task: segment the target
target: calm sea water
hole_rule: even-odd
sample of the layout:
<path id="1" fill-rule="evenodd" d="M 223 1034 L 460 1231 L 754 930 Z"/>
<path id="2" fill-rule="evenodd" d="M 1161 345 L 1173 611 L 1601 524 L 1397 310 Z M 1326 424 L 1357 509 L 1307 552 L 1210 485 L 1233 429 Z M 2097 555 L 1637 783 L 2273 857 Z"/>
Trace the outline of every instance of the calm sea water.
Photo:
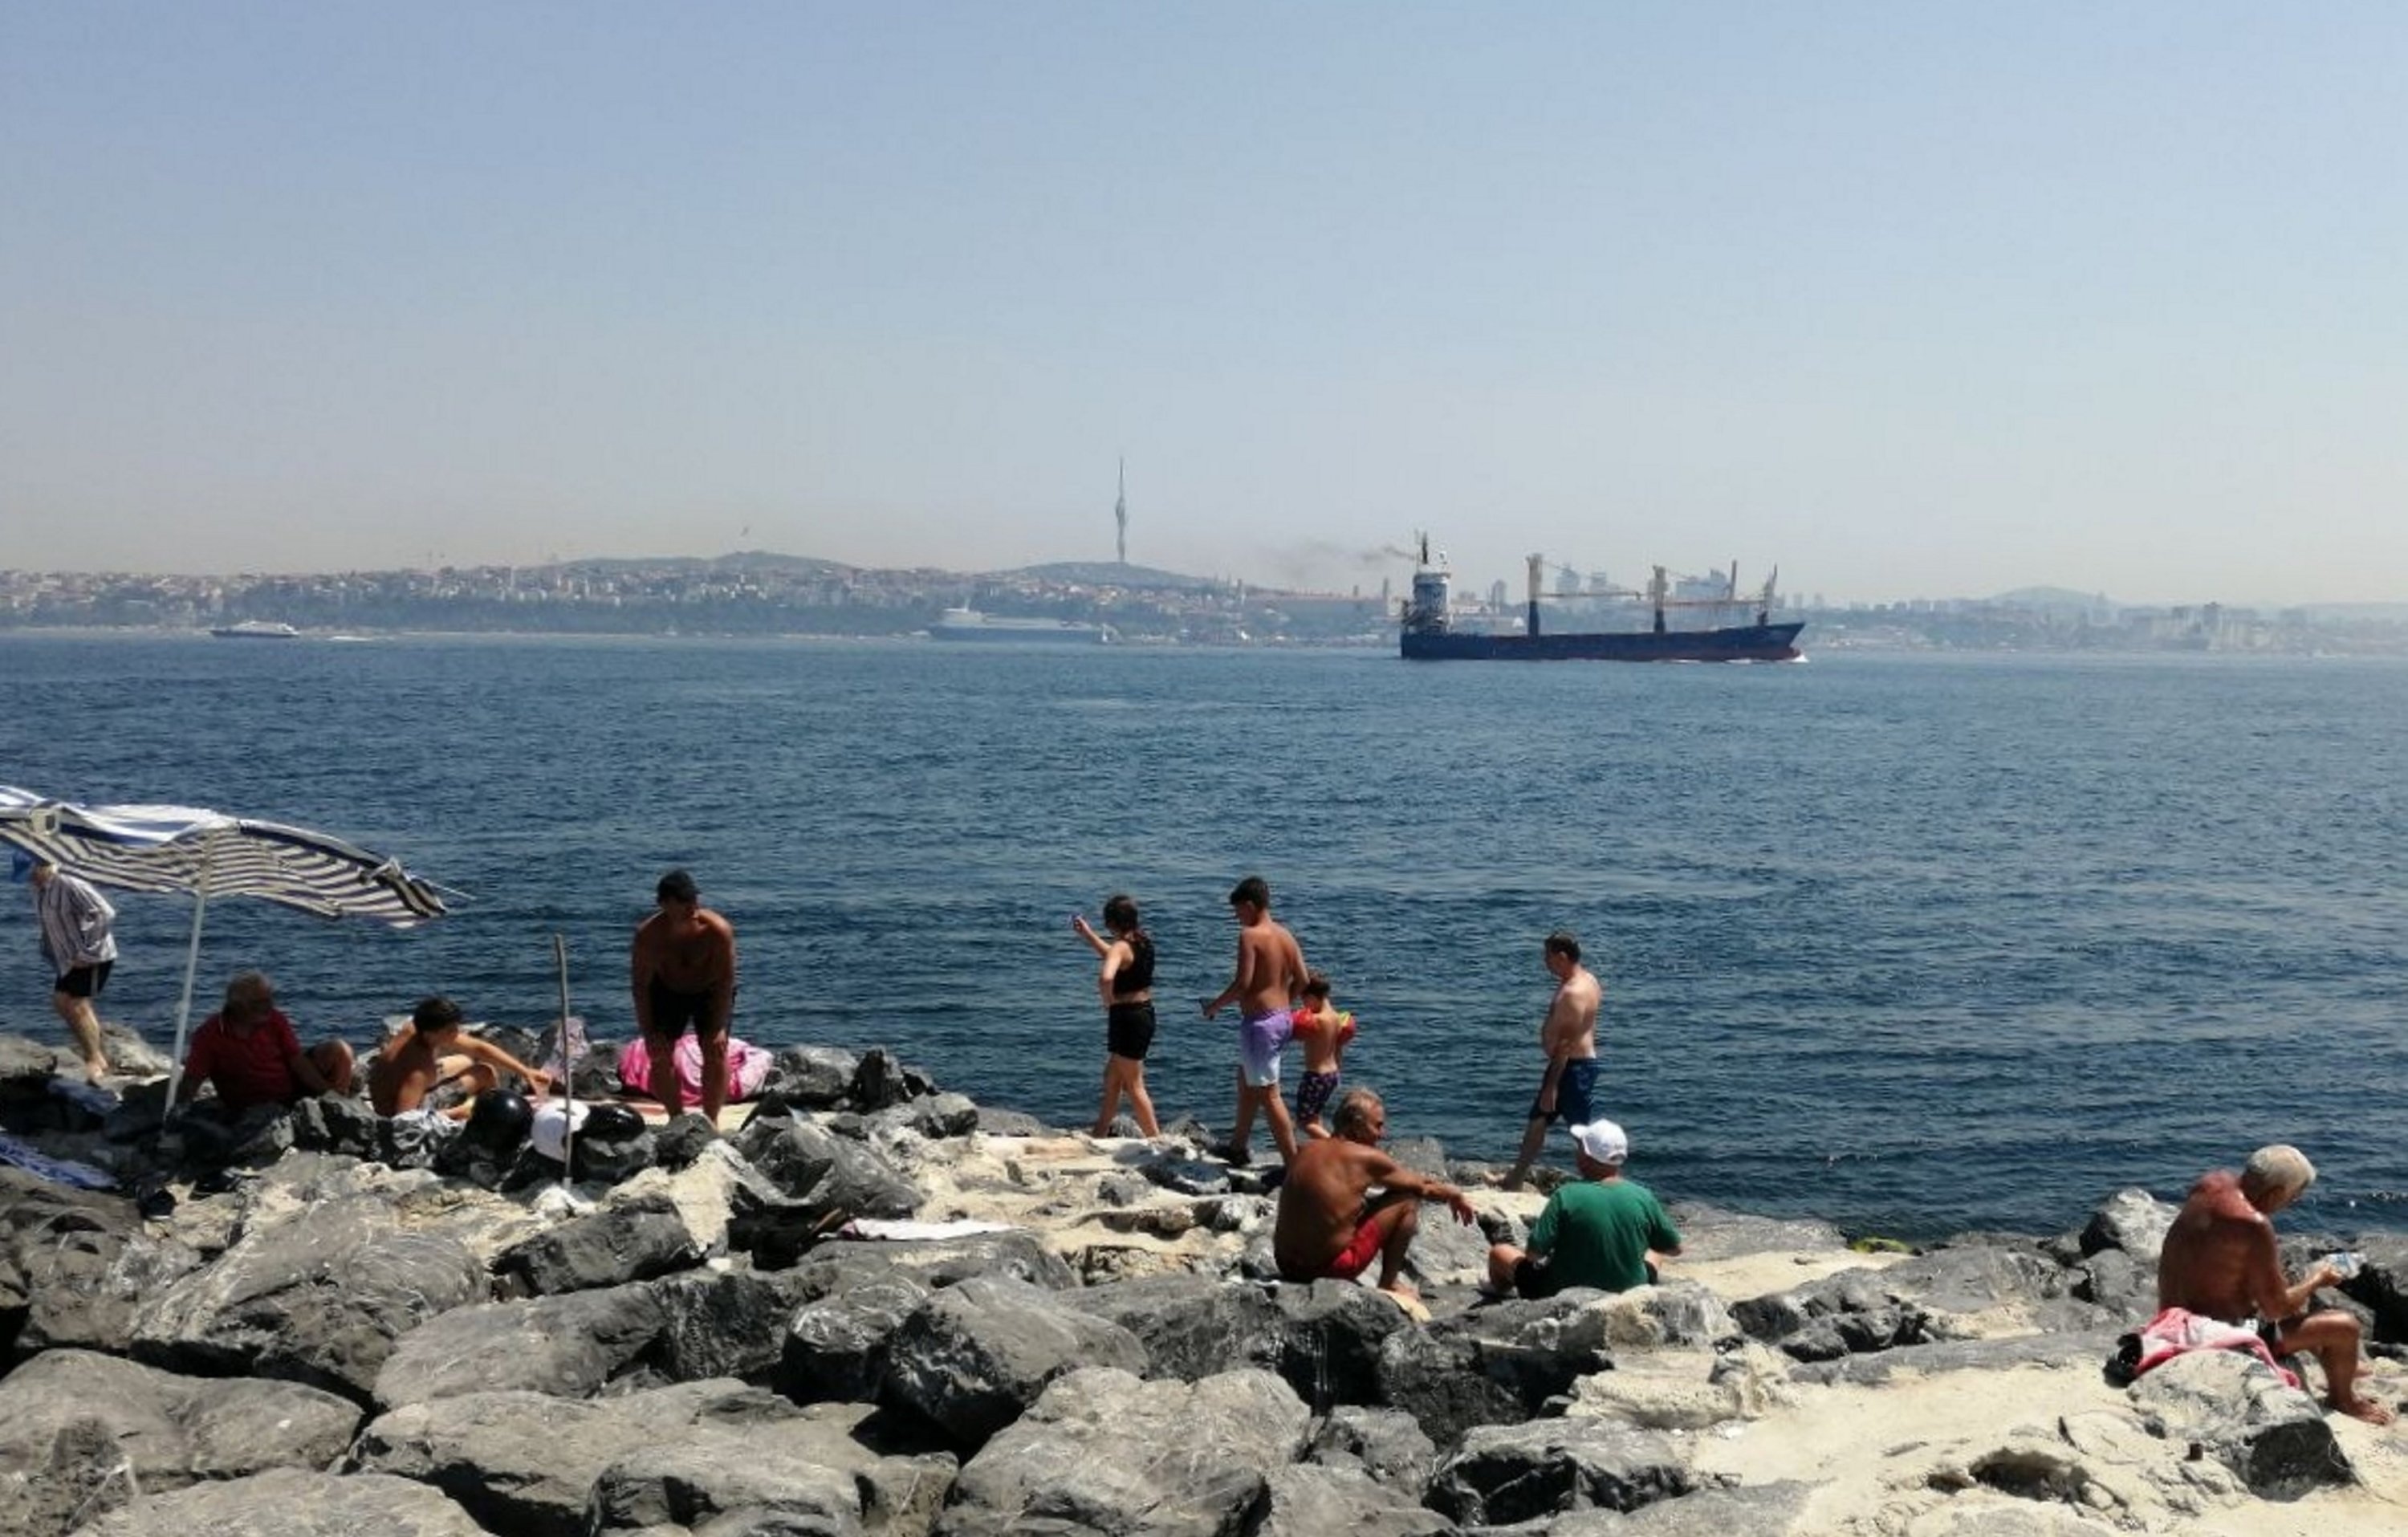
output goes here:
<path id="1" fill-rule="evenodd" d="M 465 896 L 451 919 L 410 933 L 325 924 L 241 901 L 213 906 L 203 948 L 204 999 L 235 969 L 265 967 L 303 1028 L 368 1038 L 375 1019 L 442 989 L 480 1017 L 534 1025 L 553 1013 L 552 933 L 568 938 L 574 1005 L 603 1036 L 629 1030 L 624 945 L 662 869 L 684 864 L 740 934 L 739 1035 L 766 1043 L 890 1044 L 954 1088 L 1067 1124 L 1091 1117 L 1103 1049 L 1090 957 L 1067 923 L 1119 888 L 1138 896 L 1160 943 L 1163 1029 L 1148 1072 L 1160 1106 L 1225 1125 L 1231 1107 L 1232 1025 L 1196 1020 L 1191 1002 L 1226 981 L 1234 941 L 1223 898 L 1240 874 L 1267 875 L 1279 910 L 1364 1024 L 1347 1070 L 1387 1093 L 1393 1125 L 1469 1156 L 1506 1157 L 1536 1080 L 1535 1028 L 1551 991 L 1539 943 L 1557 925 L 1579 931 L 1606 986 L 1604 1104 L 1631 1129 L 1641 1175 L 1666 1195 L 1919 1236 L 1976 1225 L 2054 1230 L 2122 1184 L 2176 1194 L 2195 1173 L 2273 1139 L 2301 1143 L 2326 1174 L 2300 1221 L 2331 1228 L 2408 1225 L 2408 1056 L 2401 969 L 2408 848 L 2399 783 L 2408 666 L 2384 662 L 1828 654 L 1793 667 L 1406 666 L 1386 654 L 983 650 L 903 643 L 418 639 L 276 645 L 159 637 L 0 637 L 0 780 L 74 799 L 179 801 L 322 827 L 390 854 Z M 190 905 L 128 896 L 108 1013 L 165 1043 Z M 0 906 L 0 1029 L 55 1034 L 23 893 Z"/>

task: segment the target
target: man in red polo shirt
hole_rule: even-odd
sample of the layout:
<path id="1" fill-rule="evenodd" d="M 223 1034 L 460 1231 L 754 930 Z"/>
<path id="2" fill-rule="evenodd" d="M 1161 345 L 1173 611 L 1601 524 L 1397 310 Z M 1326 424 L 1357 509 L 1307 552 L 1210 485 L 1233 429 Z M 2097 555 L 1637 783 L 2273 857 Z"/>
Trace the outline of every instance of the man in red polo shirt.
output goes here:
<path id="1" fill-rule="evenodd" d="M 233 1116 L 259 1103 L 291 1104 L 305 1095 L 349 1094 L 354 1078 L 351 1048 L 338 1040 L 324 1041 L 304 1053 L 290 1020 L 275 1007 L 272 987 L 265 974 L 247 970 L 228 983 L 222 1012 L 205 1021 L 192 1041 L 176 1097 L 179 1100 L 202 1077 L 211 1082 L 226 1113 Z"/>

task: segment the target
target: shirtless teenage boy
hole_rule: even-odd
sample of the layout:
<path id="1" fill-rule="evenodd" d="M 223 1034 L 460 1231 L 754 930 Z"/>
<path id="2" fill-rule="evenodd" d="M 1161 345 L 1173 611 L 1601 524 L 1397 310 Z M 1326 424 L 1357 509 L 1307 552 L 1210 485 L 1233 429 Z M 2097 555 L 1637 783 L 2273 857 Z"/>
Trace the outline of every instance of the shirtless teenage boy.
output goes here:
<path id="1" fill-rule="evenodd" d="M 1575 936 L 1560 928 L 1544 941 L 1544 964 L 1559 984 L 1540 1033 L 1540 1045 L 1548 1062 L 1532 1107 L 1521 1148 L 1503 1188 L 1520 1189 L 1544 1143 L 1549 1124 L 1560 1118 L 1570 1127 L 1596 1121 L 1592 1099 L 1598 1070 L 1595 1032 L 1602 998 L 1601 984 L 1581 963 L 1581 947 Z"/>
<path id="2" fill-rule="evenodd" d="M 1378 1149 L 1385 1128 L 1384 1108 L 1378 1095 L 1366 1087 L 1343 1095 L 1335 1117 L 1336 1136 L 1312 1142 L 1297 1155 L 1282 1185 L 1275 1217 L 1274 1256 L 1282 1278 L 1299 1283 L 1325 1278 L 1354 1279 L 1376 1257 L 1381 1261 L 1380 1289 L 1409 1298 L 1414 1293 L 1401 1279 L 1402 1265 L 1418 1227 L 1420 1203 L 1430 1200 L 1444 1202 L 1462 1223 L 1474 1221 L 1474 1211 L 1460 1188 L 1414 1173 Z"/>
<path id="3" fill-rule="evenodd" d="M 2391 1422 L 2391 1410 L 2356 1393 L 2360 1331 L 2357 1319 L 2343 1311 L 2305 1312 L 2314 1292 L 2343 1278 L 2329 1263 L 2321 1262 L 2296 1286 L 2286 1283 L 2271 1216 L 2298 1200 L 2316 1176 L 2308 1159 L 2295 1147 L 2280 1144 L 2258 1148 L 2237 1178 L 2229 1171 L 2212 1171 L 2194 1185 L 2163 1242 L 2158 1272 L 2158 1303 L 2235 1324 L 2255 1325 L 2275 1356 L 2312 1352 L 2323 1367 L 2331 1408 L 2378 1426 Z"/>
<path id="4" fill-rule="evenodd" d="M 1299 946 L 1288 929 L 1269 917 L 1270 891 L 1263 878 L 1250 875 L 1237 883 L 1228 899 L 1239 931 L 1235 974 L 1229 984 L 1201 1006 L 1207 1020 L 1234 1001 L 1241 1013 L 1237 1112 L 1226 1156 L 1232 1164 L 1249 1162 L 1251 1132 L 1257 1109 L 1265 1113 L 1283 1161 L 1292 1161 L 1297 1152 L 1295 1133 L 1280 1091 L 1280 1056 L 1292 1033 L 1291 1010 L 1309 975 Z"/>
<path id="5" fill-rule="evenodd" d="M 688 872 L 677 869 L 663 876 L 655 888 L 658 911 L 638 927 L 631 950 L 631 985 L 638 1026 L 648 1050 L 651 1082 L 638 1087 L 678 1114 L 684 1107 L 673 1058 L 677 1039 L 691 1027 L 701 1051 L 700 1111 L 716 1127 L 727 1095 L 727 1049 L 737 973 L 737 948 L 732 926 L 723 916 L 699 905 L 697 886 Z"/>
<path id="6" fill-rule="evenodd" d="M 370 1065 L 368 1082 L 371 1102 L 378 1114 L 390 1117 L 423 1108 L 457 1120 L 467 1119 L 477 1095 L 497 1086 L 503 1072 L 513 1073 L 526 1082 L 530 1094 L 540 1095 L 550 1086 L 550 1075 L 524 1064 L 496 1045 L 464 1032 L 462 1010 L 449 998 L 430 997 L 417 1004 L 408 1026 L 393 1035 Z"/>

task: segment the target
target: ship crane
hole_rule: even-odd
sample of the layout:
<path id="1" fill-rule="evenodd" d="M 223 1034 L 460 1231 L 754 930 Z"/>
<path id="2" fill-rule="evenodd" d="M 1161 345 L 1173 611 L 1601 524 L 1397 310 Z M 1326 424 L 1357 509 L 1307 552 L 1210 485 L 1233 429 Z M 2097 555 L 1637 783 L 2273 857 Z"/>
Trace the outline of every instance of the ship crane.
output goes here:
<path id="1" fill-rule="evenodd" d="M 1572 593 L 1549 594 L 1543 591 L 1545 571 L 1551 569 L 1580 577 L 1577 569 L 1546 559 L 1541 553 L 1527 554 L 1527 608 L 1525 632 L 1535 637 L 1541 633 L 1540 606 L 1542 602 L 1580 598 L 1629 598 L 1645 600 L 1652 610 L 1654 633 L 1667 633 L 1666 610 L 1676 608 L 1725 608 L 1739 604 L 1738 564 L 1734 559 L 1727 574 L 1716 571 L 1723 579 L 1723 594 L 1702 597 L 1678 598 L 1671 596 L 1672 583 L 1666 566 L 1653 566 L 1651 580 L 1643 590 L 1609 585 Z M 1756 596 L 1756 624 L 1769 625 L 1777 579 L 1777 567 Z"/>

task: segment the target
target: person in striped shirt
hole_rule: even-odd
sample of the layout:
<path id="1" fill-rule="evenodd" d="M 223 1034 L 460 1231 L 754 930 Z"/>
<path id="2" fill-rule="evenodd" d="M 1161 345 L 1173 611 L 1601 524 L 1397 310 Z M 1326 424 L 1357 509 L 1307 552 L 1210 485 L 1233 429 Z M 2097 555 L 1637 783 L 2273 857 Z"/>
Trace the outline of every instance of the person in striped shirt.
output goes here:
<path id="1" fill-rule="evenodd" d="M 37 862 L 30 875 L 43 948 L 55 978 L 51 1002 L 82 1056 L 87 1078 L 96 1083 L 109 1070 L 95 1001 L 104 989 L 118 952 L 113 934 L 114 909 L 89 882 L 64 871 L 55 862 Z"/>

